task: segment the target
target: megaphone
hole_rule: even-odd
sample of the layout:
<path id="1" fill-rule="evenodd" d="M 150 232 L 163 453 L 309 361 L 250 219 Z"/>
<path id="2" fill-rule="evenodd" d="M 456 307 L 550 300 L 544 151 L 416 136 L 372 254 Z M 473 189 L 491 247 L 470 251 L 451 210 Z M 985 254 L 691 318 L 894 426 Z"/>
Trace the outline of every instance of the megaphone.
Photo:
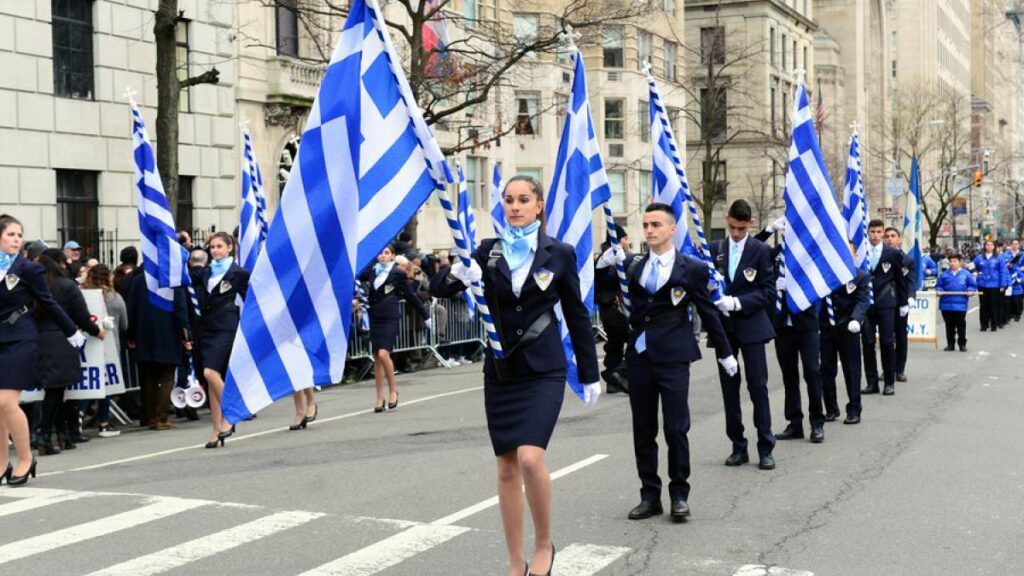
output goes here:
<path id="1" fill-rule="evenodd" d="M 171 392 L 171 402 L 174 407 L 178 409 L 184 409 L 187 405 L 187 394 L 186 389 L 175 386 Z"/>
<path id="2" fill-rule="evenodd" d="M 184 391 L 186 398 L 185 400 L 188 406 L 195 409 L 201 408 L 206 401 L 206 392 L 195 378 L 190 379 L 190 386 Z"/>

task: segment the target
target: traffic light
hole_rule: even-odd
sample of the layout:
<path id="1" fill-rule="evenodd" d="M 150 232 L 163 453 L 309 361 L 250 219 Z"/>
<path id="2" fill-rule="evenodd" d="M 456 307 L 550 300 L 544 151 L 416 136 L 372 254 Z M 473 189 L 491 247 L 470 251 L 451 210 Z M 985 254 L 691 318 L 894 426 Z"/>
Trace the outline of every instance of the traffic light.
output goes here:
<path id="1" fill-rule="evenodd" d="M 976 170 L 974 174 L 973 182 L 975 187 L 980 187 L 983 181 L 983 172 L 980 170 Z"/>

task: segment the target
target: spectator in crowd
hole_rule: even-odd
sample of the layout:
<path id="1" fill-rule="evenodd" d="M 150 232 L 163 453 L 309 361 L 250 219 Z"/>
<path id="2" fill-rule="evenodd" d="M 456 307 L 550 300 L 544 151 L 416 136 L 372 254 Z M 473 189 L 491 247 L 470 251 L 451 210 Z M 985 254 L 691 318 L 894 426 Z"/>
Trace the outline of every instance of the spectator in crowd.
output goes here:
<path id="1" fill-rule="evenodd" d="M 396 257 L 401 256 L 406 258 L 410 258 L 414 257 L 415 251 L 412 242 L 412 236 L 408 231 L 404 231 L 399 234 L 398 239 L 394 242 L 393 247 L 394 248 Z M 409 255 L 413 253 L 413 257 Z"/>
<path id="2" fill-rule="evenodd" d="M 128 319 L 127 306 L 121 295 L 114 290 L 113 281 L 113 274 L 107 265 L 99 264 L 90 268 L 88 277 L 83 284 L 83 289 L 96 289 L 102 292 L 108 318 L 104 320 L 104 328 L 109 328 L 108 337 L 113 337 L 116 349 L 120 352 L 124 334 L 128 327 Z M 98 428 L 98 435 L 103 438 L 114 437 L 121 433 L 110 424 L 109 418 L 111 398 L 108 396 L 99 401 L 97 414 Z M 85 400 L 79 403 L 79 411 L 84 413 L 92 401 Z M 105 323 L 109 320 L 109 326 Z"/>
<path id="3" fill-rule="evenodd" d="M 74 279 L 79 285 L 83 284 L 88 276 L 89 270 L 100 263 L 96 257 L 90 257 L 85 260 L 83 265 L 78 269 L 78 273 Z"/>
<path id="4" fill-rule="evenodd" d="M 179 243 L 188 250 L 192 250 L 193 246 L 192 238 L 189 233 L 185 230 L 180 230 L 177 234 L 177 238 Z"/>
<path id="5" fill-rule="evenodd" d="M 34 261 L 49 247 L 43 240 L 36 240 L 27 243 L 23 246 L 22 253 L 23 256 L 28 259 Z"/>
<path id="6" fill-rule="evenodd" d="M 119 257 L 120 263 L 114 272 L 114 283 L 115 289 L 127 302 L 128 290 L 128 280 L 138 266 L 138 250 L 133 246 L 128 246 L 120 251 Z"/>
<path id="7" fill-rule="evenodd" d="M 64 261 L 70 274 L 71 278 L 77 278 L 79 268 L 81 267 L 82 246 L 76 240 L 70 240 L 64 244 L 63 249 Z"/>

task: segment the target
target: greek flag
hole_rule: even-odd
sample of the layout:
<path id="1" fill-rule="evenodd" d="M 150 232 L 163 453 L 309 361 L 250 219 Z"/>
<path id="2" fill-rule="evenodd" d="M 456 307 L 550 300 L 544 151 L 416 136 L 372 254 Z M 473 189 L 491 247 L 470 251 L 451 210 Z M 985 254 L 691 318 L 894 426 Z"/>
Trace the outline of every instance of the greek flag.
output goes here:
<path id="1" fill-rule="evenodd" d="M 135 170 L 135 184 L 138 191 L 137 206 L 145 277 L 151 303 L 161 310 L 174 311 L 174 287 L 191 286 L 187 266 L 188 252 L 177 240 L 175 224 L 162 184 L 147 130 L 138 107 L 132 100 L 132 133 Z"/>
<path id="2" fill-rule="evenodd" d="M 652 202 L 664 203 L 672 207 L 676 219 L 677 227 L 673 240 L 676 249 L 690 256 L 699 257 L 689 233 L 686 210 L 686 200 L 689 189 L 688 181 L 682 165 L 676 162 L 678 155 L 678 148 L 667 118 L 661 118 L 664 112 L 660 105 L 660 98 L 651 97 L 649 109 L 653 147 L 652 170 Z"/>
<path id="3" fill-rule="evenodd" d="M 470 196 L 461 164 L 456 165 L 459 189 L 458 200 L 458 221 L 467 242 L 467 250 L 472 254 L 476 248 L 476 224 L 471 205 Z M 476 319 L 476 302 L 470 290 L 463 293 L 471 321 Z"/>
<path id="4" fill-rule="evenodd" d="M 570 101 L 554 170 L 554 177 L 546 207 L 547 220 L 546 231 L 548 235 L 575 247 L 582 298 L 589 309 L 593 309 L 593 290 L 594 272 L 592 254 L 593 250 L 592 211 L 611 199 L 611 191 L 599 150 L 586 89 L 586 81 L 582 58 L 578 51 L 574 55 L 574 73 Z M 582 385 L 579 381 L 574 352 L 559 305 L 555 313 L 559 317 L 563 344 L 568 362 L 567 381 L 582 399 Z"/>
<path id="5" fill-rule="evenodd" d="M 910 181 L 903 227 L 902 240 L 903 251 L 914 259 L 916 272 L 915 285 L 916 289 L 920 289 L 923 281 L 924 271 L 921 263 L 922 259 L 921 241 L 922 231 L 922 223 L 919 164 L 916 155 L 912 160 Z"/>
<path id="6" fill-rule="evenodd" d="M 855 131 L 851 138 L 845 181 L 842 212 L 846 225 L 846 236 L 856 249 L 855 266 L 868 273 L 868 258 L 869 244 L 867 232 L 868 212 L 862 177 L 862 167 L 859 151 L 859 136 Z"/>
<path id="7" fill-rule="evenodd" d="M 785 217 L 788 223 L 784 237 L 785 290 L 790 311 L 797 312 L 807 309 L 829 293 L 853 279 L 854 265 L 847 243 L 843 219 L 832 192 L 832 187 L 819 146 L 804 84 L 798 84 L 792 123 L 792 137 L 784 196 L 786 203 Z"/>
<path id="8" fill-rule="evenodd" d="M 417 108 L 378 7 L 363 0 L 354 0 L 310 113 L 278 211 L 251 276 L 249 290 L 229 365 L 222 402 L 225 417 L 232 423 L 242 420 L 275 400 L 311 386 L 333 384 L 342 378 L 350 330 L 356 273 L 369 265 L 436 189 L 446 183 L 441 151 Z"/>
<path id="9" fill-rule="evenodd" d="M 505 217 L 503 203 L 503 197 L 504 183 L 501 176 L 499 167 L 496 163 L 493 170 L 490 195 L 491 201 L 491 216 L 495 232 L 497 237 L 501 237 L 503 234 Z"/>
<path id="10" fill-rule="evenodd" d="M 263 195 L 263 181 L 260 169 L 254 155 L 251 134 L 247 128 L 243 132 L 243 152 L 241 176 L 242 187 L 241 192 L 242 204 L 240 218 L 238 256 L 238 264 L 248 270 L 252 270 L 266 237 L 265 204 L 261 210 L 261 202 L 265 202 Z"/>

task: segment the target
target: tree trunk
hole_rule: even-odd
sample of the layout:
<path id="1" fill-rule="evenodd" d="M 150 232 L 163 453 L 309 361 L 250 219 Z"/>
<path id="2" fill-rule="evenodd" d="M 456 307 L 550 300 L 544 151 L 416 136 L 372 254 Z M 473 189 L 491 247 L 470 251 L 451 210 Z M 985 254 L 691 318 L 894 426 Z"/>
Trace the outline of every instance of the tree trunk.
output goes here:
<path id="1" fill-rule="evenodd" d="M 156 160 L 172 217 L 176 214 L 178 198 L 178 147 L 179 133 L 178 118 L 180 98 L 180 83 L 177 72 L 177 66 L 175 34 L 178 15 L 178 0 L 160 0 L 154 20 L 154 32 L 156 47 L 156 75 L 157 79 Z"/>

